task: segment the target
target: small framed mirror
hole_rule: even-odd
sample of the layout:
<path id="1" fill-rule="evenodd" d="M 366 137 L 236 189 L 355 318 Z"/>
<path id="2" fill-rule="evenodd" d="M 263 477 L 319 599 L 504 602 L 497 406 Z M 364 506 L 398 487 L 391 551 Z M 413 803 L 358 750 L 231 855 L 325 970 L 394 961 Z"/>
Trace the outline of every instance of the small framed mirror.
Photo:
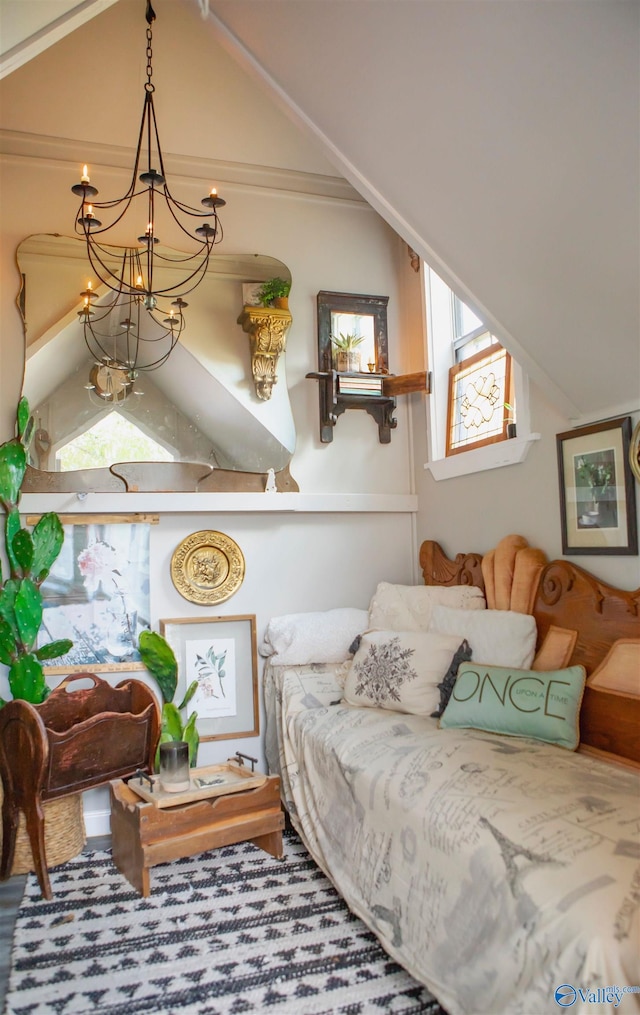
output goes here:
<path id="1" fill-rule="evenodd" d="M 388 297 L 322 291 L 317 294 L 319 369 L 326 372 L 385 374 L 389 373 L 388 358 L 387 314 Z"/>

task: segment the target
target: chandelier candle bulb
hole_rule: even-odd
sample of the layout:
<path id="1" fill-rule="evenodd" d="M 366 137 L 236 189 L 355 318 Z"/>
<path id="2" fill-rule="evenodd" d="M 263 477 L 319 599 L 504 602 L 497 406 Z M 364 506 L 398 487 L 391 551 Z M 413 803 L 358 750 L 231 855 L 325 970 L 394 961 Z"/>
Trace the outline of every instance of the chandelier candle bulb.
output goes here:
<path id="1" fill-rule="evenodd" d="M 81 184 L 90 184 L 90 178 L 88 174 L 88 166 L 84 165 L 82 174 L 81 179 Z"/>

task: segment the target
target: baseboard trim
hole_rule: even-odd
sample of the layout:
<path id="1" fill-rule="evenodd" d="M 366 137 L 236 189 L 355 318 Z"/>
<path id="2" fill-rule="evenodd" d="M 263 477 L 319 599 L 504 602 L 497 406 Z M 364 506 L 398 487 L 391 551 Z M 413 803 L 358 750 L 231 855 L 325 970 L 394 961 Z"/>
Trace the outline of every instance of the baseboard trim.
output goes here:
<path id="1" fill-rule="evenodd" d="M 86 833 L 88 838 L 110 834 L 110 809 L 94 810 L 89 812 L 85 811 L 84 817 Z"/>

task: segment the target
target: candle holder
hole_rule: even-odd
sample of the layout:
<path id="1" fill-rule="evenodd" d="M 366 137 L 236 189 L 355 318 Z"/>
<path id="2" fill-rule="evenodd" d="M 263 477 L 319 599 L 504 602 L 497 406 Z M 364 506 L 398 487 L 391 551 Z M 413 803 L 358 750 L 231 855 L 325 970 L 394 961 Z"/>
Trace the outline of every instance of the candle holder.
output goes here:
<path id="1" fill-rule="evenodd" d="M 160 744 L 160 781 L 162 789 L 168 792 L 183 792 L 189 790 L 190 786 L 189 765 L 189 751 L 188 744 L 184 741 L 172 741 Z"/>

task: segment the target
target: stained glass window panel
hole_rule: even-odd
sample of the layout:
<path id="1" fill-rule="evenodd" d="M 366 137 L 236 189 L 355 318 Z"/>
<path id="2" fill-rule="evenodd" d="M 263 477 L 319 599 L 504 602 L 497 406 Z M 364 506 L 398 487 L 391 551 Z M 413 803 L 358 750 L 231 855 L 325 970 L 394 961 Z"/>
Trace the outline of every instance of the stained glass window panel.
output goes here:
<path id="1" fill-rule="evenodd" d="M 508 405 L 512 404 L 510 358 L 501 345 L 495 344 L 488 350 L 484 350 L 451 368 L 449 376 L 449 405 L 446 454 L 450 455 L 505 439 L 508 419 Z"/>

